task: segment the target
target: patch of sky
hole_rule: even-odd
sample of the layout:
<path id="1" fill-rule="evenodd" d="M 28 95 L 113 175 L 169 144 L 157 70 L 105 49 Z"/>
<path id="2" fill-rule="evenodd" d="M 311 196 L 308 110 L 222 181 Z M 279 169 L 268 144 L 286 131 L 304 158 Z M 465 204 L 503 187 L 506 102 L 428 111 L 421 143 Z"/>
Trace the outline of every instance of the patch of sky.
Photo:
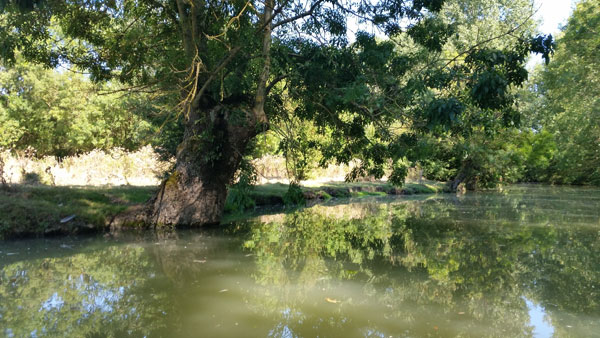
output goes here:
<path id="1" fill-rule="evenodd" d="M 59 296 L 57 292 L 55 292 L 49 299 L 42 303 L 41 308 L 37 311 L 41 311 L 43 310 L 47 311 L 56 310 L 60 310 L 64 305 L 64 300 Z"/>
<path id="2" fill-rule="evenodd" d="M 541 305 L 536 304 L 529 300 L 525 299 L 526 304 L 528 308 L 528 312 L 530 319 L 530 324 L 533 328 L 533 338 L 543 338 L 552 337 L 554 333 L 554 328 L 551 324 L 547 318 L 545 310 Z"/>

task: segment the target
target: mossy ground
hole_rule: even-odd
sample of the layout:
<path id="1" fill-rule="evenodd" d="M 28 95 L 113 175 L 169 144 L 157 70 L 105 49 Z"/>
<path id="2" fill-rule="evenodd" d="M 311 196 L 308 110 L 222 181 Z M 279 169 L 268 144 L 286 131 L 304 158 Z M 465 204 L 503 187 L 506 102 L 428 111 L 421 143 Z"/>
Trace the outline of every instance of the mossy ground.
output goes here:
<path id="1" fill-rule="evenodd" d="M 86 232 L 98 232 L 104 230 L 108 220 L 131 205 L 142 203 L 148 199 L 157 188 L 153 187 L 56 187 L 36 185 L 19 185 L 13 187 L 8 191 L 0 191 L 0 238 L 41 236 L 46 235 L 79 233 Z M 60 220 L 75 215 L 73 219 L 62 224 Z"/>
<path id="2" fill-rule="evenodd" d="M 104 187 L 55 187 L 39 185 L 17 185 L 6 191 L 0 190 L 0 239 L 19 237 L 31 237 L 88 232 L 101 232 L 106 230 L 108 222 L 116 215 L 131 206 L 145 202 L 157 190 L 157 186 L 141 187 L 132 186 Z M 437 182 L 428 182 L 424 184 L 407 184 L 401 188 L 395 188 L 390 184 L 382 182 L 361 182 L 359 183 L 329 183 L 318 186 L 302 187 L 305 198 L 309 200 L 327 200 L 333 198 L 342 198 L 399 194 L 437 193 L 442 191 L 444 184 Z M 267 184 L 256 186 L 250 194 L 256 206 L 265 206 L 283 204 L 285 195 L 288 190 L 288 184 Z M 61 220 L 73 215 L 76 216 L 71 220 L 61 224 Z"/>

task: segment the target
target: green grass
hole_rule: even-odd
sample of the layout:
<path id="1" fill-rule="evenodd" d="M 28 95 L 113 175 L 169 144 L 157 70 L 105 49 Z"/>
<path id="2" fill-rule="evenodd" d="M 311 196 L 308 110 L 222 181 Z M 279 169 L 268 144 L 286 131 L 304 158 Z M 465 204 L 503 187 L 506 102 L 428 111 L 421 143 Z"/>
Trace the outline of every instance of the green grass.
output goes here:
<path id="1" fill-rule="evenodd" d="M 319 186 L 307 187 L 301 187 L 307 199 L 314 199 L 327 200 L 333 198 L 343 198 L 392 195 L 430 194 L 443 192 L 445 186 L 442 182 L 428 181 L 424 181 L 423 184 L 413 183 L 408 183 L 400 188 L 395 187 L 391 184 L 386 182 L 353 182 L 349 183 L 341 182 L 335 182 L 325 183 Z M 257 185 L 250 194 L 251 198 L 255 201 L 255 205 L 262 206 L 280 204 L 284 204 L 284 196 L 288 190 L 288 185 L 280 183 Z"/>
<path id="2" fill-rule="evenodd" d="M 135 187 L 131 186 L 109 187 L 55 187 L 36 185 L 20 185 L 14 187 L 9 191 L 0 191 L 0 238 L 26 237 L 99 231 L 105 230 L 107 221 L 130 206 L 143 203 L 151 197 L 158 187 Z M 390 194 L 400 194 L 407 195 L 443 192 L 443 183 L 429 181 L 424 184 L 407 184 L 401 188 L 397 188 L 385 182 L 329 183 L 314 187 L 302 187 L 304 198 L 312 200 L 328 200 L 334 198 L 357 198 L 371 196 L 382 196 Z M 289 185 L 279 183 L 256 186 L 250 195 L 257 206 L 265 206 L 282 205 Z M 74 220 L 61 224 L 59 220 L 75 214 Z M 234 208 L 226 207 L 226 210 L 239 210 Z"/>
<path id="3" fill-rule="evenodd" d="M 27 186 L 23 185 L 14 187 L 9 191 L 0 191 L 0 238 L 32 236 L 100 231 L 104 229 L 108 220 L 131 205 L 142 203 L 149 198 L 157 187 L 69 187 Z M 75 214 L 74 220 L 61 224 L 59 220 Z"/>
<path id="4" fill-rule="evenodd" d="M 358 191 L 356 192 L 352 192 L 351 195 L 353 197 L 357 197 L 376 196 L 384 196 L 389 195 L 385 192 L 381 191 L 373 191 L 375 192 L 369 191 Z"/>

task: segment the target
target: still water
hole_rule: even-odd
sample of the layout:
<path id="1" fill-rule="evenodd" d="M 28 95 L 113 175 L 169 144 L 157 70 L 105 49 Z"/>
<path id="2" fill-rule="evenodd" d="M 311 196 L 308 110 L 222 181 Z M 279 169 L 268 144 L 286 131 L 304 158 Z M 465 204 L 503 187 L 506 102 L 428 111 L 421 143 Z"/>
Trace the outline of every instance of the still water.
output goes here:
<path id="1" fill-rule="evenodd" d="M 265 215 L 232 223 L 220 229 L 146 234 L 117 234 L 96 237 L 0 242 L 0 336 L 15 337 L 65 336 L 74 337 L 392 337 L 600 337 L 600 189 L 518 186 L 499 192 L 405 198 L 363 199 L 342 204 L 321 205 L 286 214 Z"/>

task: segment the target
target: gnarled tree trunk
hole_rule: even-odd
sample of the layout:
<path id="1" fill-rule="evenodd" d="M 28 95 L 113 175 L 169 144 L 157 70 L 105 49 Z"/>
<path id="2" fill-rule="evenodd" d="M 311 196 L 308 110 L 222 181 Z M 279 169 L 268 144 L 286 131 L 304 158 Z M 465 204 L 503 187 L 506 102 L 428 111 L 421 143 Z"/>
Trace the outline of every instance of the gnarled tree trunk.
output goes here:
<path id="1" fill-rule="evenodd" d="M 267 127 L 267 119 L 264 109 L 268 93 L 273 84 L 267 85 L 270 74 L 271 60 L 270 54 L 272 25 L 274 6 L 274 0 L 265 0 L 262 16 L 262 24 L 260 32 L 262 36 L 262 68 L 256 79 L 256 87 L 253 95 L 240 95 L 236 97 L 221 98 L 222 102 L 208 106 L 209 99 L 205 97 L 207 89 L 216 76 L 241 49 L 239 46 L 231 49 L 228 56 L 223 59 L 204 81 L 203 85 L 198 84 L 199 79 L 193 79 L 190 93 L 185 88 L 182 94 L 183 106 L 189 108 L 185 118 L 186 122 L 184 138 L 177 151 L 175 171 L 161 185 L 159 192 L 143 207 L 132 209 L 114 218 L 111 225 L 116 227 L 133 223 L 157 226 L 168 225 L 196 226 L 219 223 L 222 215 L 227 195 L 227 186 L 233 179 L 242 159 L 245 150 L 250 140 Z M 181 14 L 184 48 L 190 60 L 194 60 L 190 69 L 201 69 L 203 65 L 193 57 L 199 50 L 192 48 L 195 29 L 195 17 L 186 20 L 185 1 L 178 0 L 177 4 Z"/>
<path id="2" fill-rule="evenodd" d="M 455 193 L 458 189 L 460 184 L 463 183 L 465 184 L 465 189 L 473 191 L 477 189 L 477 177 L 475 177 L 473 171 L 474 171 L 472 162 L 469 158 L 463 162 L 463 163 L 459 171 L 453 181 L 449 182 L 449 190 Z"/>
<path id="3" fill-rule="evenodd" d="M 196 226 L 219 223 L 223 212 L 227 195 L 227 185 L 231 183 L 242 159 L 245 150 L 250 140 L 266 127 L 266 120 L 248 108 L 219 105 L 204 114 L 192 114 L 192 116 L 202 116 L 202 118 L 194 118 L 188 119 L 183 141 L 177 149 L 175 170 L 163 181 L 158 192 L 145 206 L 132 209 L 116 217 L 110 225 L 117 226 L 132 224 L 141 224 L 153 226 L 175 225 Z"/>

